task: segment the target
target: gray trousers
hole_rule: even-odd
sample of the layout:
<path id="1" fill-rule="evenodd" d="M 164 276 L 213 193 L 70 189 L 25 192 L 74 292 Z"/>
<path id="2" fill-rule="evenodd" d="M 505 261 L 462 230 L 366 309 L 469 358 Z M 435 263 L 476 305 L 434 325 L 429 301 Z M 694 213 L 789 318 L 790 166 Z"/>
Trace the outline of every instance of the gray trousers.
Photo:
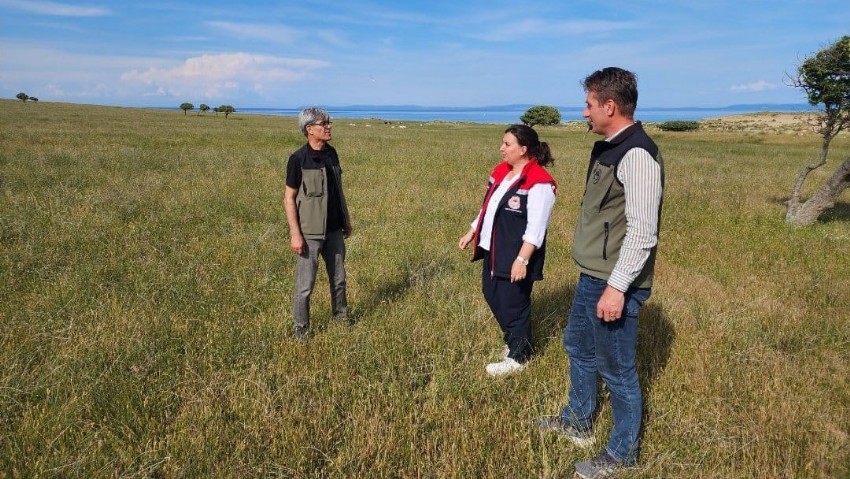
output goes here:
<path id="1" fill-rule="evenodd" d="M 326 235 L 324 240 L 305 239 L 305 247 L 303 253 L 296 259 L 296 274 L 293 301 L 293 315 L 295 328 L 306 329 L 310 324 L 310 299 L 317 275 L 319 254 L 323 258 L 329 280 L 333 316 L 339 319 L 347 319 L 348 309 L 346 293 L 346 276 L 344 264 L 345 255 L 344 232 L 340 230 Z"/>

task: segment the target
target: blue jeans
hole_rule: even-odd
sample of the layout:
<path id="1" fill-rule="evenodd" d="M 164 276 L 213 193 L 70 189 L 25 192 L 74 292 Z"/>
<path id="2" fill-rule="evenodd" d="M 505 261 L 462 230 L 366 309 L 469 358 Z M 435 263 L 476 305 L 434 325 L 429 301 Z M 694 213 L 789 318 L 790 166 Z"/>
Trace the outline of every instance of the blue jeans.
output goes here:
<path id="1" fill-rule="evenodd" d="M 591 429 L 597 398 L 597 373 L 601 376 L 611 394 L 611 401 L 614 425 L 606 450 L 614 459 L 627 465 L 635 464 L 639 451 L 639 437 L 642 415 L 642 396 L 636 366 L 636 354 L 639 310 L 650 295 L 650 289 L 630 288 L 625 295 L 625 312 L 618 321 L 605 322 L 596 316 L 596 306 L 607 285 L 605 281 L 582 274 L 577 285 L 570 315 L 564 334 L 564 347 L 570 359 L 570 381 L 569 403 L 561 412 L 561 418 L 580 430 Z"/>
<path id="2" fill-rule="evenodd" d="M 346 274 L 344 265 L 345 253 L 344 235 L 342 229 L 327 234 L 324 240 L 306 239 L 304 251 L 296 260 L 296 266 L 295 285 L 293 295 L 293 312 L 294 324 L 296 328 L 308 328 L 310 323 L 310 299 L 317 275 L 318 259 L 320 255 L 324 260 L 330 286 L 332 312 L 335 317 L 340 318 L 346 317 L 348 312 L 346 289 Z"/>

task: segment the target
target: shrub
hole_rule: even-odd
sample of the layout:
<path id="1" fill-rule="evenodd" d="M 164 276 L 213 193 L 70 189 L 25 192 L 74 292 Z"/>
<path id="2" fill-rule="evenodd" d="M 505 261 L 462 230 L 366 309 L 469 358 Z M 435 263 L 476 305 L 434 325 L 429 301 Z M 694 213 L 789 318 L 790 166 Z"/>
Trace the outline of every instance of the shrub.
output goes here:
<path id="1" fill-rule="evenodd" d="M 687 121 L 677 120 L 675 121 L 669 121 L 661 123 L 657 125 L 661 130 L 666 131 L 693 131 L 699 129 L 699 123 L 696 121 Z"/>
<path id="2" fill-rule="evenodd" d="M 520 117 L 520 121 L 529 126 L 532 127 L 536 125 L 558 125 L 561 120 L 561 115 L 558 109 L 552 106 L 538 105 L 530 108 Z"/>

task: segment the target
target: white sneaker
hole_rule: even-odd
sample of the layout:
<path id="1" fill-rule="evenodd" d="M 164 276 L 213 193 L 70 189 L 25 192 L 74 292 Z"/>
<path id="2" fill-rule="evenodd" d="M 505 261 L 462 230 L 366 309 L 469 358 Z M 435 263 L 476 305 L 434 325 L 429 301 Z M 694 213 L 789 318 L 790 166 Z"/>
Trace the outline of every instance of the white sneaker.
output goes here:
<path id="1" fill-rule="evenodd" d="M 489 364 L 486 367 L 486 372 L 492 376 L 501 376 L 506 375 L 523 370 L 525 368 L 525 364 L 518 363 L 518 362 L 511 358 L 505 358 L 503 361 Z"/>
<path id="2" fill-rule="evenodd" d="M 504 359 L 507 359 L 510 353 L 510 348 L 506 345 L 505 345 L 501 356 L 503 360 Z"/>

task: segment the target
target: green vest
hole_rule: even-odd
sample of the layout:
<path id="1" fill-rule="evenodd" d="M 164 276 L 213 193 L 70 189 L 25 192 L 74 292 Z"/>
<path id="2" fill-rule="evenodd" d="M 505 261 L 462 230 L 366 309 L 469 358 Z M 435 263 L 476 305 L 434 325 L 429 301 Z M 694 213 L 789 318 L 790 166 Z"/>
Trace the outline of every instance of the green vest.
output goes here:
<path id="1" fill-rule="evenodd" d="M 639 121 L 625 130 L 611 141 L 599 141 L 594 144 L 587 173 L 586 186 L 572 248 L 573 258 L 581 272 L 593 277 L 607 281 L 617 262 L 626 233 L 625 196 L 623 186 L 616 177 L 617 168 L 621 160 L 630 149 L 637 147 L 646 150 L 661 167 L 662 187 L 664 179 L 663 161 L 659 149 L 644 131 Z M 632 283 L 632 287 L 651 288 L 657 245 L 651 251 L 642 271 Z M 661 206 L 659 203 L 659 219 Z"/>
<path id="2" fill-rule="evenodd" d="M 301 231 L 305 239 L 324 239 L 327 232 L 326 230 L 328 211 L 328 180 L 326 176 L 326 171 L 334 175 L 339 195 L 340 204 L 335 206 L 339 207 L 342 213 L 344 224 L 350 224 L 349 214 L 342 186 L 341 170 L 336 152 L 331 147 L 332 158 L 329 164 L 315 165 L 319 167 L 306 167 L 310 161 L 307 153 L 310 145 L 306 145 L 293 155 L 300 159 L 302 181 L 296 197 L 296 204 Z"/>

